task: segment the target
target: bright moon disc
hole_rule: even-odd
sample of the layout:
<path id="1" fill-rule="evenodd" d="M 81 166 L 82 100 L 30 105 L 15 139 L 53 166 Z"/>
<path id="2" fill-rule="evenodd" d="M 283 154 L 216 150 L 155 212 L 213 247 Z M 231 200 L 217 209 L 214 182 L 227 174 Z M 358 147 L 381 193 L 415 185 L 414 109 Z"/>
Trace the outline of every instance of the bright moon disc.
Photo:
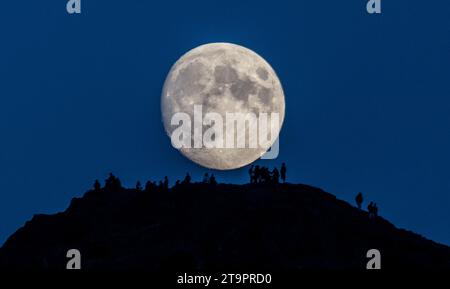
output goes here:
<path id="1" fill-rule="evenodd" d="M 169 138 L 177 127 L 173 125 L 172 117 L 177 113 L 185 113 L 194 119 L 194 106 L 201 106 L 203 115 L 210 113 L 216 113 L 223 117 L 224 135 L 226 131 L 225 122 L 228 113 L 254 114 L 258 116 L 266 112 L 269 116 L 274 113 L 279 115 L 279 123 L 274 131 L 269 129 L 271 145 L 277 138 L 283 122 L 285 113 L 285 101 L 282 86 L 274 70 L 263 58 L 254 52 L 241 46 L 227 43 L 211 43 L 194 48 L 184 55 L 174 64 L 166 78 L 161 98 L 162 119 Z M 249 164 L 260 158 L 267 151 L 267 147 L 243 147 L 237 148 L 221 147 L 207 148 L 203 146 L 199 147 L 179 147 L 180 152 L 195 163 L 208 168 L 223 170 L 236 169 Z M 192 126 L 192 143 L 194 143 L 194 121 Z M 250 143 L 249 134 L 245 135 L 246 144 Z M 208 126 L 203 123 L 202 131 L 208 130 Z M 255 136 L 261 138 L 260 131 Z M 236 143 L 238 137 L 236 133 Z"/>

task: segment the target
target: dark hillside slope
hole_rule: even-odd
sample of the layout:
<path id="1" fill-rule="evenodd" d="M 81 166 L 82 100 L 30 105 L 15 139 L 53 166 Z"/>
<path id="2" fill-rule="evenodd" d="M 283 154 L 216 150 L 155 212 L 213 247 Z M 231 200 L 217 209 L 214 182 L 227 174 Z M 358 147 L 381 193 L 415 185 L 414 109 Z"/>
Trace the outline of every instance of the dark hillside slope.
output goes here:
<path id="1" fill-rule="evenodd" d="M 450 269 L 450 248 L 436 243 L 411 232 L 399 229 L 380 217 L 374 220 L 369 219 L 367 214 L 321 190 L 310 186 L 289 184 L 277 185 L 228 185 L 186 184 L 167 190 L 142 191 L 126 189 L 89 191 L 81 198 L 74 198 L 66 211 L 53 215 L 37 215 L 11 236 L 0 250 L 0 269 L 61 270 L 65 268 L 67 250 L 74 248 L 81 250 L 83 269 L 116 269 L 160 271 L 176 270 L 182 272 L 192 270 L 226 271 L 239 270 L 277 270 L 318 269 L 365 269 L 367 261 L 366 252 L 373 247 L 381 251 L 383 269 Z"/>

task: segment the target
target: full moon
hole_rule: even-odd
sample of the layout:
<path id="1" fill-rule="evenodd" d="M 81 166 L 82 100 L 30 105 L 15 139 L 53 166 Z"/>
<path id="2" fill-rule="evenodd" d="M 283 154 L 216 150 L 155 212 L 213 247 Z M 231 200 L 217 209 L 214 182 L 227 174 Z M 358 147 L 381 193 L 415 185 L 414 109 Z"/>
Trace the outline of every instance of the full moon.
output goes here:
<path id="1" fill-rule="evenodd" d="M 174 114 L 179 113 L 186 113 L 194 120 L 194 106 L 201 105 L 204 114 L 210 112 L 220 114 L 225 120 L 227 113 L 252 113 L 256 115 L 276 113 L 279 115 L 279 124 L 276 130 L 271 133 L 276 135 L 270 145 L 276 140 L 283 123 L 285 112 L 285 104 L 284 93 L 280 81 L 271 66 L 260 56 L 251 50 L 238 45 L 227 43 L 211 43 L 194 48 L 181 57 L 172 67 L 166 78 L 163 89 L 161 99 L 162 120 L 167 133 L 170 137 L 176 128 L 171 121 Z M 249 164 L 260 158 L 268 149 L 260 147 L 252 148 L 248 147 L 242 148 L 193 148 L 180 147 L 179 151 L 190 160 L 202 166 L 213 169 L 226 170 L 239 168 Z M 249 138 L 246 134 L 246 141 L 249 142 Z M 207 126 L 201 129 L 207 130 Z"/>

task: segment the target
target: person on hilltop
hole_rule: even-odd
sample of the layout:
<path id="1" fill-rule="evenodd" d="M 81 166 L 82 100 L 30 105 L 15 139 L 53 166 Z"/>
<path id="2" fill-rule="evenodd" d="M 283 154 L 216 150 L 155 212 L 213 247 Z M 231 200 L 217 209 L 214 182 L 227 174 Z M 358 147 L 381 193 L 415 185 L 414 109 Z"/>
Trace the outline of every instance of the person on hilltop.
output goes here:
<path id="1" fill-rule="evenodd" d="M 169 187 L 169 181 L 167 176 L 165 176 L 164 179 L 163 186 L 164 190 L 165 190 L 167 191 Z"/>
<path id="2" fill-rule="evenodd" d="M 215 177 L 214 174 L 211 174 L 211 176 L 209 180 L 209 184 L 215 186 L 213 185 L 217 185 L 217 182 Z"/>
<path id="3" fill-rule="evenodd" d="M 283 182 L 284 184 L 286 180 L 286 167 L 285 163 L 282 163 L 282 165 L 280 170 L 281 176 L 281 178 Z"/>
<path id="4" fill-rule="evenodd" d="M 136 185 L 135 189 L 139 191 L 143 190 L 142 189 L 142 186 L 140 181 L 138 180 L 136 184 Z"/>
<path id="5" fill-rule="evenodd" d="M 205 173 L 202 180 L 202 183 L 206 183 L 204 184 L 208 183 L 210 178 L 209 177 L 208 173 Z"/>
<path id="6" fill-rule="evenodd" d="M 100 180 L 95 180 L 94 186 L 94 190 L 96 191 L 100 191 L 101 189 L 101 185 L 99 181 Z"/>
<path id="7" fill-rule="evenodd" d="M 278 184 L 279 182 L 279 172 L 277 168 L 275 167 L 272 172 L 272 177 L 273 183 Z"/>
<path id="8" fill-rule="evenodd" d="M 363 201 L 363 196 L 361 192 L 359 192 L 355 198 L 355 201 L 357 205 L 358 209 L 361 209 Z"/>
<path id="9" fill-rule="evenodd" d="M 108 178 L 106 179 L 105 184 L 105 189 L 110 190 L 119 190 L 123 189 L 121 183 L 121 181 L 111 173 L 110 173 Z"/>
<path id="10" fill-rule="evenodd" d="M 261 170 L 259 165 L 256 165 L 254 169 L 254 183 L 259 183 L 261 179 Z"/>
<path id="11" fill-rule="evenodd" d="M 152 191 L 155 186 L 156 188 L 156 185 L 151 181 L 147 181 L 145 185 L 145 191 L 148 192 Z"/>
<path id="12" fill-rule="evenodd" d="M 369 217 L 369 219 L 373 219 L 375 217 L 374 212 L 374 210 L 375 206 L 373 202 L 370 202 L 367 208 Z"/>
<path id="13" fill-rule="evenodd" d="M 249 170 L 248 173 L 249 173 L 250 181 L 251 184 L 256 183 L 255 178 L 255 174 L 254 165 L 252 165 Z"/>
<path id="14" fill-rule="evenodd" d="M 378 207 L 376 203 L 374 203 L 373 210 L 373 216 L 374 218 L 378 217 Z"/>
<path id="15" fill-rule="evenodd" d="M 191 182 L 191 177 L 189 173 L 187 173 L 184 180 L 183 179 L 183 184 L 190 184 Z"/>
<path id="16" fill-rule="evenodd" d="M 271 175 L 269 169 L 266 167 L 262 167 L 261 170 L 261 174 L 262 182 L 265 183 L 270 183 L 271 179 Z"/>

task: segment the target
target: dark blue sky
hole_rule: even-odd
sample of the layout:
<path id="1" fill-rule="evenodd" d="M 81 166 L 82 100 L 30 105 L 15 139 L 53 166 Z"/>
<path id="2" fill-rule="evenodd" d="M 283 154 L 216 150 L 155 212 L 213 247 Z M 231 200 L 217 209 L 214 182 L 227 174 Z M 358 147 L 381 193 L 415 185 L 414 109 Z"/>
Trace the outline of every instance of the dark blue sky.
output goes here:
<path id="1" fill-rule="evenodd" d="M 320 187 L 350 202 L 359 190 L 369 199 L 378 202 L 381 214 L 399 226 L 413 230 L 437 241 L 450 244 L 450 1 L 383 0 L 383 15 L 368 15 L 365 11 L 366 0 L 276 1 L 136 1 L 83 1 L 83 15 L 67 15 L 64 1 L 9 1 L 2 1 L 0 21 L 0 244 L 35 213 L 52 213 L 66 209 L 72 197 L 81 195 L 98 178 L 103 179 L 111 170 L 131 186 L 139 179 L 158 179 L 168 174 L 172 181 L 190 171 L 196 180 L 206 171 L 190 162 L 173 149 L 161 126 L 160 93 L 165 76 L 176 59 L 190 49 L 207 42 L 230 42 L 246 46 L 263 56 L 275 69 L 284 86 L 287 108 L 282 134 L 279 160 L 259 162 L 269 166 L 287 162 L 289 181 L 305 183 Z M 217 173 L 220 182 L 243 182 L 247 180 L 247 168 L 240 170 Z"/>

